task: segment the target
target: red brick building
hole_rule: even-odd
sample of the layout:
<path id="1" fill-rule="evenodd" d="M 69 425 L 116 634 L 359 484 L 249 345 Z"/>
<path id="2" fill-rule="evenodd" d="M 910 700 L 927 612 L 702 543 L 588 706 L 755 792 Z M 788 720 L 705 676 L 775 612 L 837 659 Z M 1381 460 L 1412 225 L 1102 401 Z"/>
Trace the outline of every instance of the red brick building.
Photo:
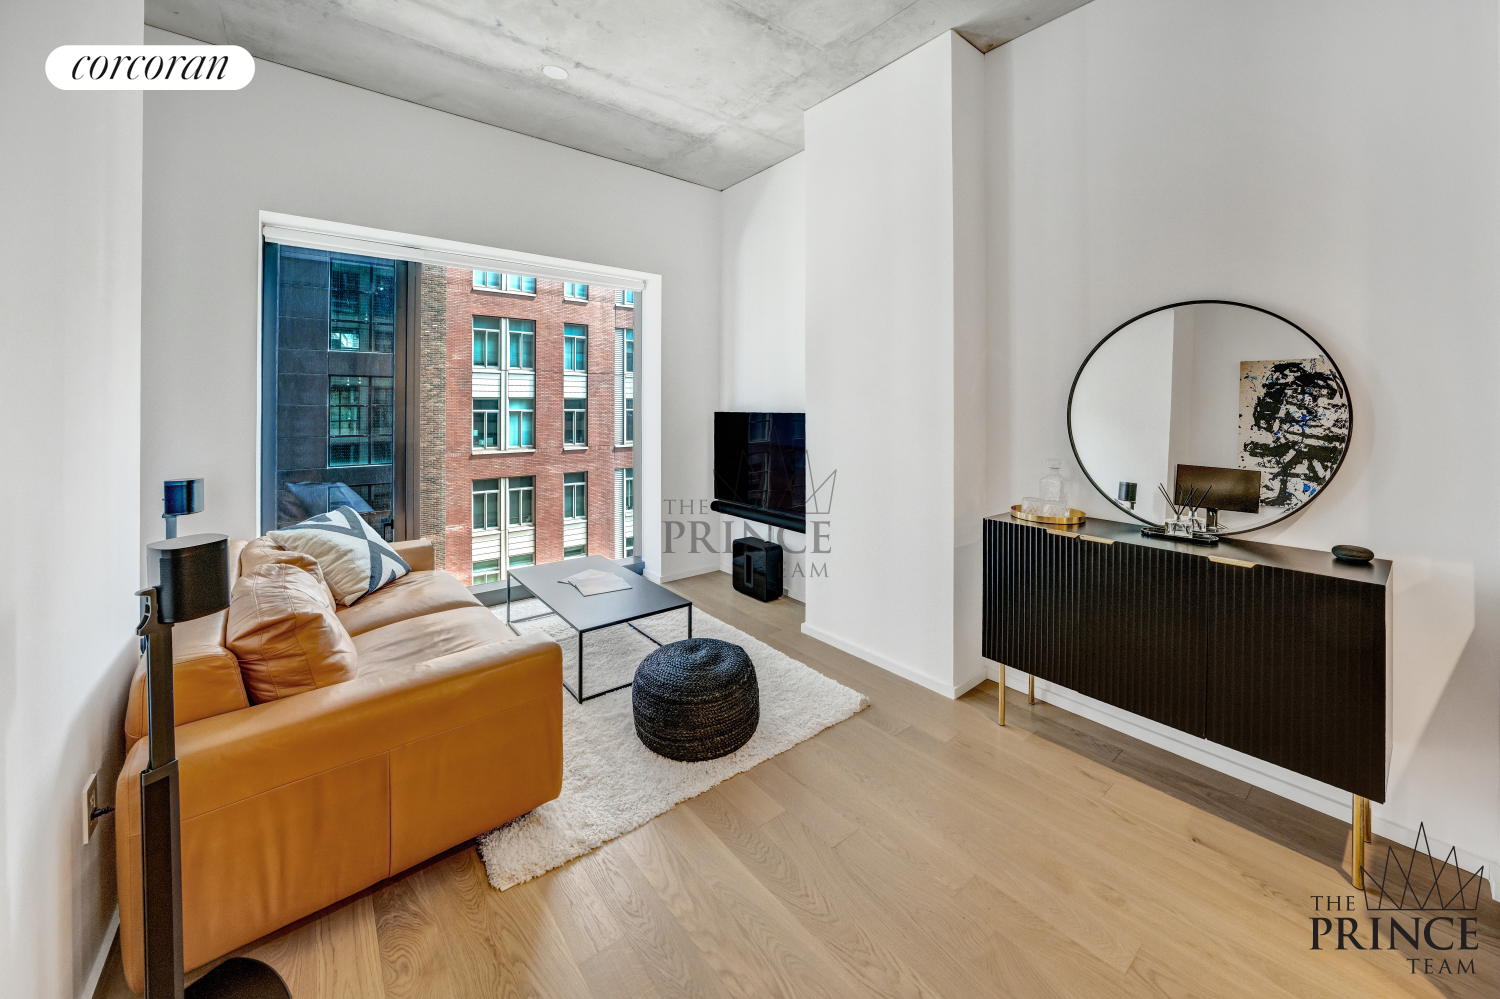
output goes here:
<path id="1" fill-rule="evenodd" d="M 466 582 L 502 581 L 507 566 L 554 561 L 583 553 L 616 558 L 633 552 L 633 302 L 628 293 L 532 277 L 455 269 L 423 268 L 423 420 L 422 502 L 424 535 L 440 534 L 444 568 Z M 441 399 L 443 414 L 433 412 Z"/>

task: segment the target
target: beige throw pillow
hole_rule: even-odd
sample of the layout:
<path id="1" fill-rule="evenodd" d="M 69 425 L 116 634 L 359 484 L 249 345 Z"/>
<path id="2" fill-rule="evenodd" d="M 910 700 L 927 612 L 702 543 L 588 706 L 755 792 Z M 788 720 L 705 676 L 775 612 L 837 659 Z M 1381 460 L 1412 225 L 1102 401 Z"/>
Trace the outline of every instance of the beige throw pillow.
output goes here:
<path id="1" fill-rule="evenodd" d="M 327 598 L 326 588 L 312 573 L 289 563 L 266 563 L 243 573 L 233 588 L 226 629 L 226 646 L 237 656 L 248 693 L 256 703 L 278 699 L 352 679 L 356 674 L 357 662 L 354 644 Z"/>
<path id="2" fill-rule="evenodd" d="M 324 578 L 340 604 L 348 606 L 393 580 L 410 573 L 410 566 L 351 507 L 344 506 L 282 530 L 268 532 L 269 539 L 289 550 L 313 556 L 322 568 Z"/>

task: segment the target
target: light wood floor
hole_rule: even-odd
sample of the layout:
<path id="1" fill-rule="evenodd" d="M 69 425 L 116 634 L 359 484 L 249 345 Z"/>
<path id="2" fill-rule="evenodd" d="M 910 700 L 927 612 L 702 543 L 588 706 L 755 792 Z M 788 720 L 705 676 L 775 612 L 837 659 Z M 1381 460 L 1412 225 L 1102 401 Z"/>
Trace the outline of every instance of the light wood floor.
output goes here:
<path id="1" fill-rule="evenodd" d="M 490 889 L 474 847 L 466 845 L 245 949 L 281 970 L 297 999 L 329 997 L 650 997 L 1060 997 L 1156 996 L 1331 997 L 1500 995 L 1500 906 L 1485 902 L 1474 975 L 1414 975 L 1405 952 L 1311 950 L 1312 895 L 1348 896 L 1348 826 L 1049 706 L 1010 693 L 1007 728 L 996 726 L 997 686 L 991 681 L 953 702 L 799 633 L 803 606 L 786 599 L 767 605 L 733 593 L 726 574 L 713 573 L 672 584 L 701 608 L 869 696 L 871 708 L 541 878 L 501 893 Z M 97 995 L 127 997 L 115 953 Z M 1438 944 L 1457 939 L 1439 923 Z"/>

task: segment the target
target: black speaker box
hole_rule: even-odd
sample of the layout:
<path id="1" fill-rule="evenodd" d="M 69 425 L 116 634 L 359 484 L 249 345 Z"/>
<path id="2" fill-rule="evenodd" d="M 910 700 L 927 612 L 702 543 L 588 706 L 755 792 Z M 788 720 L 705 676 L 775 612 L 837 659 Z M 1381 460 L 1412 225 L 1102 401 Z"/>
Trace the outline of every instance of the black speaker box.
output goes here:
<path id="1" fill-rule="evenodd" d="M 783 552 L 780 545 L 754 537 L 746 537 L 734 541 L 732 549 L 733 583 L 735 589 L 766 603 L 777 599 L 783 595 Z"/>
<path id="2" fill-rule="evenodd" d="M 159 616 L 162 622 L 172 624 L 189 621 L 218 611 L 229 605 L 229 576 L 228 539 L 225 535 L 199 534 L 147 544 L 147 565 L 149 585 L 159 587 Z"/>

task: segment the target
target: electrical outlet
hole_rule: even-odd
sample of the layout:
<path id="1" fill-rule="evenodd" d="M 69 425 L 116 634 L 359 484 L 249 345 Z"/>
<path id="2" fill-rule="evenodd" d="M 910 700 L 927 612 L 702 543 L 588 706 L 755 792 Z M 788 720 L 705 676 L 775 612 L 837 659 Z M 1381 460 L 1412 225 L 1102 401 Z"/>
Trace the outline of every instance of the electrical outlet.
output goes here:
<path id="1" fill-rule="evenodd" d="M 93 814 L 98 805 L 98 789 L 97 774 L 92 774 L 88 780 L 82 794 L 82 845 L 88 845 L 99 820 Z"/>

